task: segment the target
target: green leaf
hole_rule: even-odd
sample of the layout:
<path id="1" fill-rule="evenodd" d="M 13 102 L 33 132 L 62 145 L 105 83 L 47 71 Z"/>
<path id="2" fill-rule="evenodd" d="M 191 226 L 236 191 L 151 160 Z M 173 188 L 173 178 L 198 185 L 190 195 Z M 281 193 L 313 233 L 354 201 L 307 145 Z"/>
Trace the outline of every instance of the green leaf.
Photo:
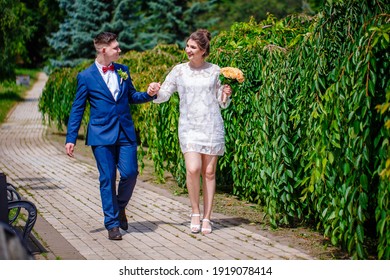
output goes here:
<path id="1" fill-rule="evenodd" d="M 327 220 L 329 221 L 335 219 L 336 215 L 336 212 L 334 211 L 332 211 Z"/>
<path id="2" fill-rule="evenodd" d="M 343 171 L 345 176 L 349 174 L 351 169 L 350 170 L 350 165 L 347 161 L 346 163 L 344 163 L 343 167 Z"/>
<path id="3" fill-rule="evenodd" d="M 362 187 L 365 191 L 368 191 L 368 177 L 364 174 L 363 173 L 360 177 L 360 183 Z"/>
<path id="4" fill-rule="evenodd" d="M 390 42 L 389 34 L 385 33 L 383 33 L 383 35 L 384 39 L 388 42 Z"/>
<path id="5" fill-rule="evenodd" d="M 356 250 L 359 258 L 361 259 L 365 259 L 365 253 L 363 247 L 364 246 L 360 243 L 357 243 L 356 246 Z"/>
<path id="6" fill-rule="evenodd" d="M 286 170 L 287 176 L 291 178 L 295 177 L 294 176 L 293 172 L 290 170 Z"/>
<path id="7" fill-rule="evenodd" d="M 380 233 L 381 237 L 385 232 L 384 233 L 386 223 L 386 219 L 382 219 L 378 221 L 377 226 L 377 231 L 379 235 Z"/>
<path id="8" fill-rule="evenodd" d="M 333 165 L 334 160 L 334 156 L 332 152 L 329 152 L 328 155 L 328 159 L 331 165 L 332 163 Z"/>
<path id="9" fill-rule="evenodd" d="M 332 235 L 331 240 L 332 245 L 336 246 L 337 244 L 338 246 L 338 238 L 334 235 Z"/>

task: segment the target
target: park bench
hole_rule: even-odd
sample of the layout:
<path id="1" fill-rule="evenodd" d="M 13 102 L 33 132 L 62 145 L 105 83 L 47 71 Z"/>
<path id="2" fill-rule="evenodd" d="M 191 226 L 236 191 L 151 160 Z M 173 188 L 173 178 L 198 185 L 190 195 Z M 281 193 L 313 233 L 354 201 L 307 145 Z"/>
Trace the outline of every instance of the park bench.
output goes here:
<path id="1" fill-rule="evenodd" d="M 8 224 L 15 233 L 15 234 L 19 235 L 23 242 L 27 241 L 34 226 L 37 218 L 37 208 L 32 202 L 22 199 L 21 195 L 17 191 L 15 187 L 11 184 L 6 182 L 6 176 L 2 173 L 0 173 L 0 222 Z M 22 210 L 26 210 L 22 212 L 27 212 L 27 217 L 24 223 L 21 217 Z M 19 227 L 22 227 L 22 232 L 20 233 Z"/>

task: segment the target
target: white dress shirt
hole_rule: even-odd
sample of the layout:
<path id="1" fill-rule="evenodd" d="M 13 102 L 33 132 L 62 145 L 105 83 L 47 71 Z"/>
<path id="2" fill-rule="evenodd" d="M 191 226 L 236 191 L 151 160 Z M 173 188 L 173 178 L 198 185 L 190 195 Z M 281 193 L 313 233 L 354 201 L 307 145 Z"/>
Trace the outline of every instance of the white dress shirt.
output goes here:
<path id="1" fill-rule="evenodd" d="M 105 74 L 102 69 L 104 65 L 99 64 L 96 60 L 95 63 L 102 77 L 113 96 L 116 101 L 119 91 L 119 86 L 117 76 L 118 75 L 114 72 L 116 71 L 107 71 Z"/>

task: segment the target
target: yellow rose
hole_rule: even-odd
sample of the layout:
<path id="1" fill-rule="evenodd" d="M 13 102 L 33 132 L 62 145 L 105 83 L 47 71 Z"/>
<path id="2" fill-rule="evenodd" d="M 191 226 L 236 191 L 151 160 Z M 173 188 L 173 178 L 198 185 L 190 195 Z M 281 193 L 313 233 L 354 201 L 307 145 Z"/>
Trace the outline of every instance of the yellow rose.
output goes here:
<path id="1" fill-rule="evenodd" d="M 221 68 L 220 72 L 223 77 L 227 79 L 237 80 L 239 83 L 243 83 L 245 80 L 243 73 L 240 69 L 233 67 L 223 67 L 225 68 Z"/>

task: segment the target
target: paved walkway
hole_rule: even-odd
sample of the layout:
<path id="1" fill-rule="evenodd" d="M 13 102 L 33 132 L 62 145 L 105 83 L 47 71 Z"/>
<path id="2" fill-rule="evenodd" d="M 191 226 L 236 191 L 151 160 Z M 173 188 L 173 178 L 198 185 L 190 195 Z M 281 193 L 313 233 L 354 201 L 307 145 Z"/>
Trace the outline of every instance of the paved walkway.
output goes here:
<path id="1" fill-rule="evenodd" d="M 189 218 L 190 208 L 187 200 L 163 195 L 156 187 L 143 182 L 138 182 L 132 199 L 127 208 L 129 220 L 129 230 L 123 233 L 123 241 L 110 241 L 104 228 L 98 184 L 98 175 L 95 166 L 77 160 L 77 150 L 75 158 L 69 158 L 61 148 L 50 142 L 46 136 L 46 128 L 41 121 L 41 116 L 38 110 L 38 100 L 47 79 L 46 75 L 41 74 L 24 101 L 13 110 L 4 124 L 0 126 L 0 171 L 7 175 L 7 181 L 16 186 L 24 197 L 36 204 L 40 215 L 38 222 L 34 228 L 42 239 L 50 251 L 54 251 L 55 257 L 63 259 L 126 260 L 130 259 L 147 260 L 225 260 L 314 259 L 306 253 L 270 239 L 236 223 L 234 218 L 217 214 L 213 215 L 214 225 L 214 232 L 207 236 L 189 234 Z"/>

